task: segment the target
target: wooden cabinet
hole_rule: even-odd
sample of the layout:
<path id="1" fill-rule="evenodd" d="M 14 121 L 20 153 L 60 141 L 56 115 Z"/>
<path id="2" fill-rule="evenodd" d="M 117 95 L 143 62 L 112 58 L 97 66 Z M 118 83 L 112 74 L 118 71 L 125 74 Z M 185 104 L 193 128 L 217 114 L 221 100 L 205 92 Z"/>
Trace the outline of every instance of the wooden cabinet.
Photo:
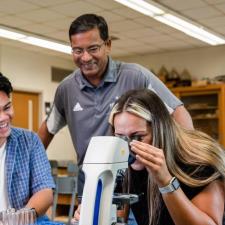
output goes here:
<path id="1" fill-rule="evenodd" d="M 200 87 L 182 87 L 172 88 L 171 90 L 177 97 L 181 99 L 184 105 L 191 115 L 193 120 L 194 126 L 197 129 L 201 130 L 205 132 L 215 139 L 219 141 L 219 143 L 225 146 L 225 84 L 214 84 Z"/>

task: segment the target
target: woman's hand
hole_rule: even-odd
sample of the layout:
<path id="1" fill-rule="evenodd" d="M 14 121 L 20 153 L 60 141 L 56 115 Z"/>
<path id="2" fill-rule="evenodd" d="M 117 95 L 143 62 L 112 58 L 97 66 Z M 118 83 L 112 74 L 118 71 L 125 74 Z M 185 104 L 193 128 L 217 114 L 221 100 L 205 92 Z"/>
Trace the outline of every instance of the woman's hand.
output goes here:
<path id="1" fill-rule="evenodd" d="M 150 174 L 150 175 L 154 177 L 159 187 L 162 187 L 168 185 L 172 177 L 168 170 L 166 163 L 164 154 L 162 149 L 157 148 L 153 146 L 139 141 L 134 140 L 130 143 L 132 151 L 136 152 L 136 157 L 138 161 L 142 163 L 146 168 Z"/>
<path id="2" fill-rule="evenodd" d="M 72 224 L 74 224 L 80 220 L 80 214 L 81 204 L 79 204 L 74 214 L 74 218 L 72 218 L 71 223 Z"/>

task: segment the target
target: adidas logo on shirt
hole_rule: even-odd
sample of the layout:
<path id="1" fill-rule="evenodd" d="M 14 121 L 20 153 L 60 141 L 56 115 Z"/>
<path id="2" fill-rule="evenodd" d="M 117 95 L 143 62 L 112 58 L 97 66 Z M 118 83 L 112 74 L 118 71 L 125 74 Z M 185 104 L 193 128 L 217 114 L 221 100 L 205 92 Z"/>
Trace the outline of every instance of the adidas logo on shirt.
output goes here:
<path id="1" fill-rule="evenodd" d="M 80 104 L 81 103 L 77 102 L 74 107 L 73 110 L 74 111 L 83 111 L 83 109 Z"/>

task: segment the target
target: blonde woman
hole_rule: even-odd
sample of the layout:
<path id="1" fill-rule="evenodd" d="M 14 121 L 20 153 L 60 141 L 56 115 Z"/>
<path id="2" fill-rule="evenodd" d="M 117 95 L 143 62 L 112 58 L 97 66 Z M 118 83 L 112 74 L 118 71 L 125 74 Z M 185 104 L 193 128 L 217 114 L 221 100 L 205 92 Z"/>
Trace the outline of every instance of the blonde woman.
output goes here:
<path id="1" fill-rule="evenodd" d="M 110 122 L 113 128 L 115 135 L 127 140 L 133 140 L 130 142 L 131 150 L 136 156 L 136 160 L 131 166 L 131 170 L 139 172 L 147 171 L 148 178 L 140 177 L 139 180 L 148 179 L 148 203 L 139 208 L 139 216 L 147 208 L 149 215 L 149 224 L 154 225 L 222 225 L 225 199 L 225 153 L 218 143 L 202 132 L 190 130 L 185 130 L 176 123 L 169 114 L 164 104 L 156 94 L 149 90 L 143 89 L 130 91 L 123 95 L 116 103 L 112 110 L 110 117 Z M 138 189 L 140 182 L 133 182 L 131 189 Z M 138 224 L 142 225 L 141 218 L 137 219 Z M 142 214 L 142 218 L 147 217 L 147 215 Z"/>

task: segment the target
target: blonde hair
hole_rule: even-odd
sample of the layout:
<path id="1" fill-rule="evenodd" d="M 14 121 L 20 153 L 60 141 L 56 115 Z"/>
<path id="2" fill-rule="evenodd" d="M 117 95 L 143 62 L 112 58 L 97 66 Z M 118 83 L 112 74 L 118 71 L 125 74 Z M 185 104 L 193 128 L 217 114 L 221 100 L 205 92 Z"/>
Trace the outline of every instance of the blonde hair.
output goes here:
<path id="1" fill-rule="evenodd" d="M 138 116 L 144 119 L 149 122 L 151 122 L 151 114 L 145 109 L 140 105 L 136 103 L 132 103 L 126 106 L 124 106 L 124 111 L 129 112 Z M 113 125 L 113 122 L 115 114 L 119 113 L 120 111 L 118 109 L 118 104 L 115 104 L 112 109 L 110 114 L 109 121 L 110 124 Z"/>

